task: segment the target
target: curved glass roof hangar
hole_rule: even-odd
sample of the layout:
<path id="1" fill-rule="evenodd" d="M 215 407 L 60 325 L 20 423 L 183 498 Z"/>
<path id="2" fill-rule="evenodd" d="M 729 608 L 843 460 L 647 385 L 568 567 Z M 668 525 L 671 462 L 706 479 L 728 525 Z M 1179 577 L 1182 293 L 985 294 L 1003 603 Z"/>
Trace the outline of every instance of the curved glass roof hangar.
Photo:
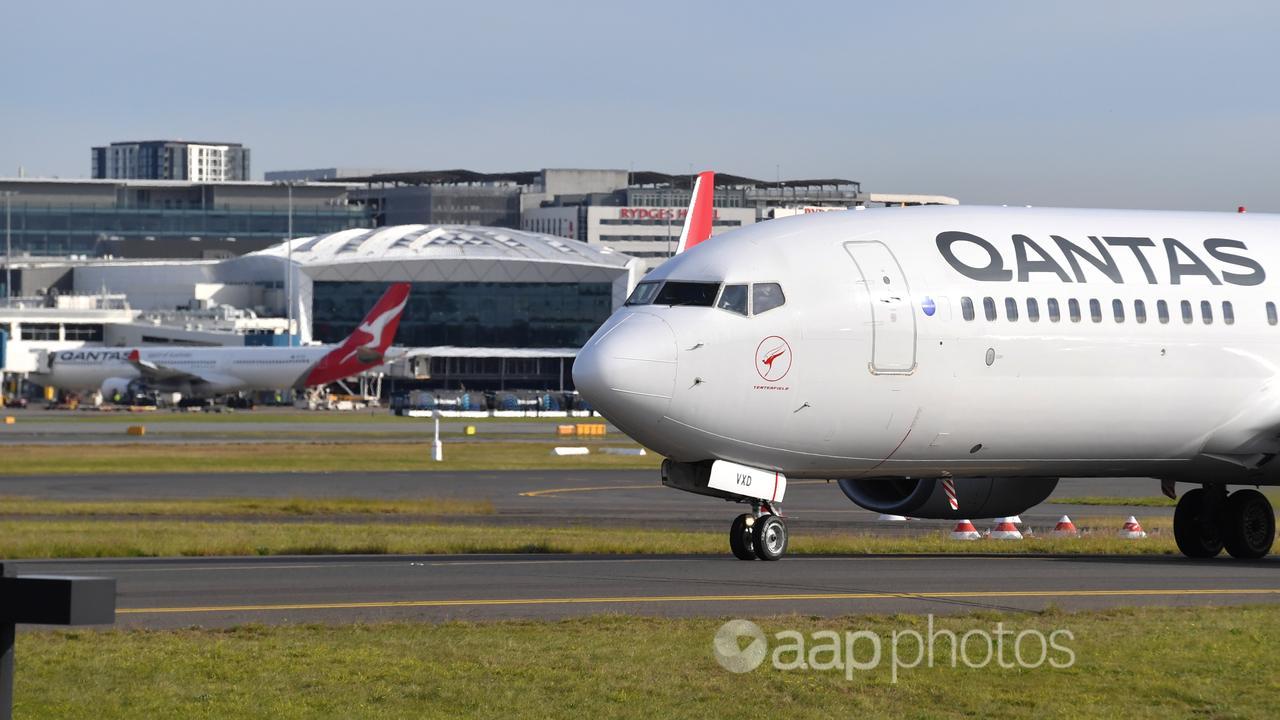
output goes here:
<path id="1" fill-rule="evenodd" d="M 403 225 L 370 229 L 351 229 L 324 235 L 303 238 L 218 263 L 215 272 L 223 282 L 284 282 L 286 269 L 291 266 L 295 312 L 303 338 L 308 340 L 314 283 L 341 282 L 364 283 L 412 282 L 417 283 L 608 283 L 612 289 L 612 307 L 620 307 L 642 272 L 638 259 L 571 239 L 507 228 L 451 225 Z"/>

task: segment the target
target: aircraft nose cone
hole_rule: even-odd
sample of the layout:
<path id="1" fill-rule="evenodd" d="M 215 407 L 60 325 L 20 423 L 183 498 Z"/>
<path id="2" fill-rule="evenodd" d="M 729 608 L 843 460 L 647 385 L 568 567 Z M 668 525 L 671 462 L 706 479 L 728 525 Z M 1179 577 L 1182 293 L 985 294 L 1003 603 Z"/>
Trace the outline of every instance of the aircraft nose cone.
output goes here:
<path id="1" fill-rule="evenodd" d="M 664 417 L 673 392 L 676 373 L 676 342 L 674 332 L 665 321 L 655 315 L 633 311 L 615 323 L 606 324 L 579 352 L 573 366 L 573 378 L 576 387 L 589 404 L 625 432 L 637 439 L 636 432 Z"/>

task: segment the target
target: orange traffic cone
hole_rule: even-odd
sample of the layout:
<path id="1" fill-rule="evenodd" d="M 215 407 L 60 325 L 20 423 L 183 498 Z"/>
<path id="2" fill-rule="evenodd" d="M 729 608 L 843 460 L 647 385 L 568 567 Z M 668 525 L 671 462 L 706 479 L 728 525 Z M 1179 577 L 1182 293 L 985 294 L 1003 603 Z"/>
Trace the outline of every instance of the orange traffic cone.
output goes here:
<path id="1" fill-rule="evenodd" d="M 952 540 L 977 540 L 982 537 L 970 520 L 965 519 L 959 521 L 956 525 L 951 534 Z"/>
<path id="2" fill-rule="evenodd" d="M 1142 528 L 1134 516 L 1129 516 L 1123 527 L 1119 532 L 1119 537 L 1127 539 L 1141 539 L 1147 537 L 1147 533 Z"/>
<path id="3" fill-rule="evenodd" d="M 1054 536 L 1067 536 L 1074 537 L 1079 535 L 1079 531 L 1067 515 L 1063 515 L 1058 521 L 1052 533 Z"/>
<path id="4" fill-rule="evenodd" d="M 1020 540 L 1024 537 L 1010 517 L 1007 517 L 997 519 L 997 524 L 990 533 L 989 537 L 993 539 L 1010 540 Z"/>

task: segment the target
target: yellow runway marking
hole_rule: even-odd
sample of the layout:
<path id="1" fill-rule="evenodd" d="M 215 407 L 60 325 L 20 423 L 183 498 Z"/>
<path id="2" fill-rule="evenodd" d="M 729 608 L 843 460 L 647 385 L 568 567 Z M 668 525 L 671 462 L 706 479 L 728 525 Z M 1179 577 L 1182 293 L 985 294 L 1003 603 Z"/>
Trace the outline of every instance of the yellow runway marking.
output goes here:
<path id="1" fill-rule="evenodd" d="M 666 486 L 656 483 L 640 485 L 622 485 L 600 486 L 555 488 L 529 491 L 519 493 L 520 496 L 533 497 L 567 493 L 620 490 L 651 489 L 663 488 Z M 788 485 L 813 484 L 827 484 L 828 480 L 800 480 L 796 481 L 788 481 Z"/>
<path id="2" fill-rule="evenodd" d="M 651 489 L 665 487 L 659 484 L 646 484 L 642 485 L 621 485 L 605 486 L 558 488 L 540 490 L 523 492 L 519 493 L 520 496 L 533 497 L 566 493 L 611 490 Z"/>
<path id="3" fill-rule="evenodd" d="M 931 600 L 1066 597 L 1131 597 L 1136 596 L 1163 597 L 1280 595 L 1280 588 L 1272 589 L 1138 589 L 1039 591 L 968 591 L 942 592 L 771 594 L 729 595 L 637 596 L 563 598 L 420 600 L 298 604 L 279 604 L 138 608 L 123 608 L 116 610 L 119 615 L 236 612 L 453 607 L 470 607 L 651 603 L 866 600 L 889 599 L 914 599 Z"/>

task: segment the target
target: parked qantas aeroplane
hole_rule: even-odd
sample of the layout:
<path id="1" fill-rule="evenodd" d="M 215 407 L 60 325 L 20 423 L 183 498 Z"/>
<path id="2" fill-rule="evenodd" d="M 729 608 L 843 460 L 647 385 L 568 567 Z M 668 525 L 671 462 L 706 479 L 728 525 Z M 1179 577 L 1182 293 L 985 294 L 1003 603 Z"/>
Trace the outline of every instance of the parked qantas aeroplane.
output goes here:
<path id="1" fill-rule="evenodd" d="M 646 276 L 629 299 L 590 339 L 574 362 L 574 378 L 580 392 L 621 430 L 666 457 L 661 481 L 669 487 L 751 504 L 731 525 L 730 546 L 739 558 L 778 559 L 787 548 L 787 529 L 779 514 L 788 478 L 834 478 L 850 501 L 875 512 L 941 519 L 1015 515 L 1046 499 L 1060 480 L 1082 477 L 1151 477 L 1173 498 L 1176 483 L 1192 484 L 1176 505 L 1174 529 L 1178 546 L 1187 556 L 1257 558 L 1269 553 L 1276 527 L 1271 504 L 1257 489 L 1227 490 L 1230 485 L 1280 485 L 1280 296 L 1267 272 L 1280 272 L 1280 217 L 1254 214 L 929 206 L 831 212 L 770 221 L 697 242 Z"/>
<path id="2" fill-rule="evenodd" d="M 197 347 L 89 348 L 49 353 L 47 369 L 32 379 L 39 383 L 65 389 L 85 391 L 100 390 L 106 397 L 127 393 L 132 385 L 163 392 L 178 392 L 187 397 L 207 397 L 249 390 L 266 390 L 318 386 L 344 379 L 381 364 L 394 338 L 408 298 L 409 283 L 392 284 L 352 334 L 339 344 L 295 347 Z"/>

